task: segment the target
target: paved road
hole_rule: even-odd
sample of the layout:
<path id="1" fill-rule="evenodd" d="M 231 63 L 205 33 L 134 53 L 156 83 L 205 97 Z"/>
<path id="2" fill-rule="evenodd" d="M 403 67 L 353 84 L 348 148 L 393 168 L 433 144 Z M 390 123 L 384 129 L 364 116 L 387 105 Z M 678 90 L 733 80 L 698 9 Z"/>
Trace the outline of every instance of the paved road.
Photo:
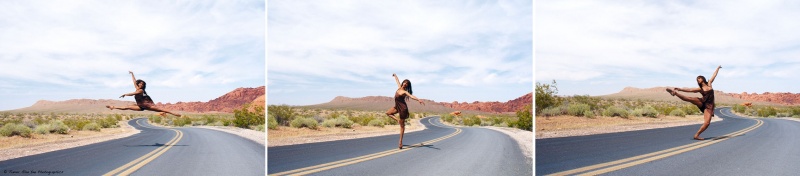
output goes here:
<path id="1" fill-rule="evenodd" d="M 515 141 L 505 134 L 493 130 L 480 128 L 451 128 L 440 123 L 438 117 L 428 117 L 420 120 L 428 129 L 405 134 L 404 144 L 411 145 L 432 140 L 441 139 L 435 142 L 417 146 L 398 152 L 397 145 L 398 135 L 390 135 L 348 140 L 275 147 L 268 148 L 268 174 L 284 173 L 288 171 L 317 166 L 328 163 L 344 163 L 342 160 L 367 156 L 382 152 L 391 152 L 385 156 L 379 157 L 369 157 L 358 163 L 336 166 L 319 172 L 309 173 L 313 175 L 532 175 L 532 166 L 531 159 L 524 156 Z"/>
<path id="2" fill-rule="evenodd" d="M 700 126 L 695 125 L 658 129 L 594 135 L 536 140 L 536 175 L 543 175 L 607 164 L 597 168 L 620 168 L 601 173 L 607 175 L 793 175 L 800 172 L 800 145 L 800 129 L 800 122 L 778 119 L 750 119 L 732 115 L 730 108 L 717 108 L 715 114 L 724 120 L 713 123 L 701 136 L 712 140 L 700 141 L 690 139 Z M 625 160 L 633 157 L 643 157 L 630 160 Z M 586 173 L 595 169 L 576 173 Z"/>
<path id="3" fill-rule="evenodd" d="M 161 128 L 147 124 L 147 119 L 141 118 L 129 121 L 129 125 L 142 131 L 137 134 L 124 138 L 68 149 L 56 151 L 20 158 L 0 162 L 0 170 L 5 171 L 1 175 L 29 175 L 22 172 L 32 172 L 49 171 L 62 172 L 58 175 L 104 175 L 117 169 L 116 175 L 127 171 L 134 175 L 264 175 L 265 169 L 264 146 L 244 138 L 223 132 L 208 129 L 186 128 Z"/>

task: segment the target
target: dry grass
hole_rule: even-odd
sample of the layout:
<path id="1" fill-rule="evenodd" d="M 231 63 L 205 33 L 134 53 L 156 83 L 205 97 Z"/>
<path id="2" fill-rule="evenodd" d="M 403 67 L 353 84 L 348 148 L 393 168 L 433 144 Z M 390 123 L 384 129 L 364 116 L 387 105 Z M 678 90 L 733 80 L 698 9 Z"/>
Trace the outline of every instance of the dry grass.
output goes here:
<path id="1" fill-rule="evenodd" d="M 703 122 L 703 115 L 688 115 L 685 117 L 665 116 L 656 118 L 644 117 L 633 117 L 627 119 L 616 117 L 609 117 L 599 116 L 593 119 L 589 118 L 571 116 L 541 117 L 536 117 L 536 139 L 557 137 L 561 137 L 585 135 L 607 133 L 648 129 L 669 127 L 686 125 L 699 124 Z M 713 117 L 712 122 L 721 120 L 719 117 Z"/>
<path id="2" fill-rule="evenodd" d="M 122 121 L 118 123 L 122 126 L 119 128 L 103 128 L 100 132 L 94 131 L 80 131 L 74 130 L 69 132 L 69 134 L 31 134 L 34 136 L 30 138 L 24 138 L 19 136 L 5 137 L 0 137 L 0 161 L 26 156 L 75 147 L 76 147 L 128 136 L 129 136 L 139 132 L 127 124 L 127 121 Z"/>
<path id="3" fill-rule="evenodd" d="M 321 142 L 339 140 L 360 138 L 393 134 L 399 134 L 400 125 L 386 125 L 385 127 L 363 126 L 355 124 L 351 129 L 343 128 L 328 128 L 322 127 L 318 130 L 316 130 L 305 128 L 295 128 L 283 126 L 279 126 L 277 130 L 268 130 L 267 135 L 269 147 L 276 146 L 290 145 L 308 143 Z M 406 125 L 406 133 L 423 130 L 424 126 L 420 123 L 418 118 L 410 119 L 410 125 Z"/>

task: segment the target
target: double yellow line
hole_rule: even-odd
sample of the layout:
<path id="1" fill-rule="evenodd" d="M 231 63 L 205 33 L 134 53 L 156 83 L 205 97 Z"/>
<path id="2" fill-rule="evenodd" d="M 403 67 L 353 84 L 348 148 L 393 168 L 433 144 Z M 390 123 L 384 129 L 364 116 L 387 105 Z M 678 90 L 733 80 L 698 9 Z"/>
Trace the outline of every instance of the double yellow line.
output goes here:
<path id="1" fill-rule="evenodd" d="M 448 135 L 434 139 L 410 146 L 402 150 L 394 149 L 372 154 L 338 161 L 297 169 L 278 173 L 272 174 L 270 175 L 306 175 L 322 171 L 345 166 L 354 164 L 398 153 L 410 150 L 416 148 L 422 147 L 426 144 L 430 144 L 449 138 L 458 134 L 462 131 L 460 128 L 456 128 L 455 127 L 456 131 Z"/>
<path id="2" fill-rule="evenodd" d="M 622 169 L 668 157 L 676 155 L 700 148 L 720 142 L 731 138 L 732 137 L 738 136 L 753 130 L 759 127 L 763 124 L 763 121 L 756 119 L 757 123 L 749 127 L 723 136 L 710 139 L 664 150 L 641 155 L 619 160 L 603 163 L 593 165 L 551 174 L 552 175 L 574 175 L 580 173 L 580 175 L 598 175 Z"/>
<path id="3" fill-rule="evenodd" d="M 103 175 L 103 176 L 120 175 L 129 175 L 142 167 L 158 157 L 164 153 L 168 150 L 174 145 L 179 142 L 183 135 L 181 131 L 173 129 L 169 129 L 176 132 L 176 136 L 171 139 L 170 141 L 156 149 L 147 154 L 132 161 Z"/>

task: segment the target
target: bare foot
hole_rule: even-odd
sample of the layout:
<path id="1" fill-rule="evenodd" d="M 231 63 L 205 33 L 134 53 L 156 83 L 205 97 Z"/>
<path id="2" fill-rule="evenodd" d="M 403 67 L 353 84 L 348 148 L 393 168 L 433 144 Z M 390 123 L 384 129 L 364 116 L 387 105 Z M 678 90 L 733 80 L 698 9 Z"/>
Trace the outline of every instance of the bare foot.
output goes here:
<path id="1" fill-rule="evenodd" d="M 673 89 L 667 88 L 666 89 L 667 93 L 668 92 L 673 96 L 675 96 L 675 91 Z"/>
<path id="2" fill-rule="evenodd" d="M 696 137 L 693 138 L 696 140 L 704 140 L 704 138 Z"/>
<path id="3" fill-rule="evenodd" d="M 114 106 L 107 105 L 106 107 L 110 109 L 111 110 L 115 109 L 114 108 Z"/>
<path id="4" fill-rule="evenodd" d="M 403 145 L 401 143 L 398 148 L 398 149 L 402 150 L 400 149 L 403 149 Z"/>

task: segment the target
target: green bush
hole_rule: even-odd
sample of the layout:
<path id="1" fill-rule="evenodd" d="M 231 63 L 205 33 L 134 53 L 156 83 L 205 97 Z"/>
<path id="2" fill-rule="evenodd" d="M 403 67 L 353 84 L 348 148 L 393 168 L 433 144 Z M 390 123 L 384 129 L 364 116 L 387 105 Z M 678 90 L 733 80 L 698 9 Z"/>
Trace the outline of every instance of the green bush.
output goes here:
<path id="1" fill-rule="evenodd" d="M 161 124 L 162 122 L 162 117 L 157 115 L 151 115 L 149 118 L 150 121 L 156 124 Z"/>
<path id="2" fill-rule="evenodd" d="M 685 117 L 687 115 L 686 112 L 682 111 L 684 110 L 678 109 L 674 109 L 676 110 L 672 110 L 669 114 L 670 116 L 674 116 Z"/>
<path id="3" fill-rule="evenodd" d="M 735 112 L 739 113 L 743 113 L 745 112 L 745 108 L 747 107 L 737 104 L 733 106 L 732 109 Z"/>
<path id="4" fill-rule="evenodd" d="M 589 118 L 594 118 L 595 116 L 594 112 L 590 110 L 587 110 L 583 112 L 583 116 Z"/>
<path id="5" fill-rule="evenodd" d="M 99 131 L 97 132 L 101 131 L 102 126 L 95 122 L 94 122 L 84 125 L 83 129 L 81 130 L 86 131 Z"/>
<path id="6" fill-rule="evenodd" d="M 322 126 L 331 128 L 334 127 L 351 128 L 354 123 L 354 122 L 345 117 L 341 116 L 340 117 L 333 119 L 328 119 L 324 121 L 323 120 Z"/>
<path id="7" fill-rule="evenodd" d="M 69 132 L 70 128 L 63 122 L 59 120 L 54 120 L 49 123 L 50 128 L 50 133 L 65 134 L 66 134 Z"/>
<path id="8" fill-rule="evenodd" d="M 277 119 L 272 116 L 273 115 L 268 115 L 268 128 L 271 129 L 277 129 L 278 125 Z"/>
<path id="9" fill-rule="evenodd" d="M 34 130 L 36 133 L 41 134 L 49 134 L 50 132 L 50 125 L 48 124 L 41 124 L 37 126 Z"/>
<path id="10" fill-rule="evenodd" d="M 357 123 L 363 126 L 367 126 L 369 122 L 375 119 L 374 115 L 370 114 L 361 114 L 363 115 L 349 117 L 349 121 L 350 120 L 355 123 Z"/>
<path id="11" fill-rule="evenodd" d="M 290 126 L 292 127 L 299 128 L 306 127 L 312 129 L 317 129 L 318 127 L 318 123 L 315 119 L 311 118 L 301 117 L 300 118 L 296 118 L 290 122 Z"/>
<path id="12" fill-rule="evenodd" d="M 22 124 L 10 123 L 11 124 L 6 124 L 2 127 L 0 127 L 0 135 L 8 137 L 15 135 L 28 138 L 31 137 L 32 130 L 27 126 Z"/>
<path id="13" fill-rule="evenodd" d="M 265 115 L 263 111 L 265 109 L 261 106 L 255 106 L 254 110 L 252 111 L 249 110 L 250 104 L 244 104 L 241 109 L 234 110 L 234 120 L 233 122 L 236 127 L 244 128 L 248 128 L 251 126 L 261 125 L 265 124 Z"/>
<path id="14" fill-rule="evenodd" d="M 576 116 L 583 116 L 584 112 L 591 110 L 589 105 L 588 104 L 578 103 L 576 104 L 570 104 L 567 111 L 569 115 Z"/>
<path id="15" fill-rule="evenodd" d="M 532 131 L 533 121 L 532 117 L 533 115 L 531 111 L 532 108 L 531 105 L 527 105 L 527 106 L 517 112 L 516 114 L 518 118 L 517 122 L 515 126 L 520 129 L 531 131 Z"/>
<path id="16" fill-rule="evenodd" d="M 369 126 L 384 127 L 384 123 L 383 120 L 379 119 L 374 119 L 368 122 L 368 124 Z"/>
<path id="17" fill-rule="evenodd" d="M 443 114 L 445 115 L 441 115 L 441 119 L 446 122 L 451 123 L 452 123 L 452 121 L 454 117 L 452 115 L 448 114 Z"/>
<path id="18" fill-rule="evenodd" d="M 658 114 L 658 111 L 654 108 L 648 105 L 641 108 L 636 108 L 633 112 L 632 114 L 638 117 L 649 117 L 656 118 Z"/>
<path id="19" fill-rule="evenodd" d="M 561 115 L 564 114 L 561 112 L 563 112 L 561 107 L 548 107 L 541 111 L 541 114 L 546 117 L 549 117 Z"/>
<path id="20" fill-rule="evenodd" d="M 562 99 L 556 95 L 558 91 L 556 82 L 557 81 L 553 80 L 552 84 L 545 84 L 536 82 L 535 93 L 535 101 L 536 107 L 535 112 L 540 112 L 546 108 L 559 105 L 562 101 Z"/>
<path id="21" fill-rule="evenodd" d="M 482 125 L 481 124 L 481 119 L 476 116 L 477 115 L 471 115 L 473 116 L 465 117 L 463 120 L 463 125 L 468 126 Z"/>
<path id="22" fill-rule="evenodd" d="M 260 125 L 255 126 L 253 130 L 259 131 L 263 131 L 261 132 L 265 131 L 265 128 L 263 127 L 266 127 L 262 124 Z"/>
<path id="23" fill-rule="evenodd" d="M 611 106 L 611 107 L 606 108 L 602 113 L 603 116 L 612 117 L 616 116 L 624 118 L 628 118 L 629 116 L 629 115 L 628 111 L 620 107 L 615 106 Z"/>
<path id="24" fill-rule="evenodd" d="M 290 122 L 294 120 L 296 114 L 293 108 L 287 105 L 269 105 L 268 108 L 267 112 L 272 115 L 276 119 L 279 124 L 285 125 L 289 125 Z"/>

